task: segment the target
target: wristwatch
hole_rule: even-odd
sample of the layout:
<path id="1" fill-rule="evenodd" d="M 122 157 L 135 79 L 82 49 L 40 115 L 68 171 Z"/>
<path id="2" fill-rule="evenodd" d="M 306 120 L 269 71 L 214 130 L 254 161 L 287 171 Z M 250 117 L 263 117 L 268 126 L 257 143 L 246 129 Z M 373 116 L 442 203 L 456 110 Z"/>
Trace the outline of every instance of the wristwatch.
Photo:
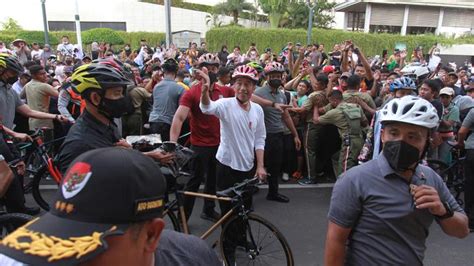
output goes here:
<path id="1" fill-rule="evenodd" d="M 443 215 L 437 216 L 439 215 L 434 216 L 436 217 L 440 220 L 447 219 L 447 218 L 451 218 L 454 214 L 454 213 L 448 202 L 444 201 L 446 202 L 443 202 L 443 206 L 445 207 L 446 211 L 447 212 Z"/>

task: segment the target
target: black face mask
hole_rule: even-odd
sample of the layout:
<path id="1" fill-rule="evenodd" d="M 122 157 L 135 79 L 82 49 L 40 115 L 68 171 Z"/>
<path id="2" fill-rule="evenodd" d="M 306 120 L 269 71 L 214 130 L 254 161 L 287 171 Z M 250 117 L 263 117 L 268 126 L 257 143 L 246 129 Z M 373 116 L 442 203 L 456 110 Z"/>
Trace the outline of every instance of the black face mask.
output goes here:
<path id="1" fill-rule="evenodd" d="M 282 83 L 281 79 L 272 79 L 268 81 L 269 86 L 273 88 L 279 88 L 282 84 Z"/>
<path id="2" fill-rule="evenodd" d="M 119 118 L 126 114 L 128 109 L 128 99 L 127 97 L 123 97 L 119 99 L 115 100 L 109 99 L 104 97 L 99 105 L 98 109 L 99 111 L 110 119 L 117 118 Z"/>
<path id="3" fill-rule="evenodd" d="M 407 170 L 414 170 L 416 166 L 414 168 L 410 168 L 410 166 L 420 161 L 420 151 L 415 147 L 403 141 L 390 141 L 385 143 L 383 149 L 383 153 L 392 169 L 399 172 Z"/>
<path id="4" fill-rule="evenodd" d="M 217 82 L 218 78 L 217 80 L 217 74 L 212 72 L 208 72 L 210 73 L 208 74 L 210 79 L 210 83 L 212 84 L 216 82 Z"/>

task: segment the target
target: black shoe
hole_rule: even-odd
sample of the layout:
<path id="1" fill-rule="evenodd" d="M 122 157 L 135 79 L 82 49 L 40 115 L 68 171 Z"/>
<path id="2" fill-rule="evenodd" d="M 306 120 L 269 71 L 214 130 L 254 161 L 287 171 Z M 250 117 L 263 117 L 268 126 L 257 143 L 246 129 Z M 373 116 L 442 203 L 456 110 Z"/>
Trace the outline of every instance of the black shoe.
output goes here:
<path id="1" fill-rule="evenodd" d="M 213 222 L 217 222 L 221 217 L 221 215 L 217 212 L 213 210 L 212 211 L 206 212 L 201 213 L 200 217 L 203 219 L 208 220 Z"/>
<path id="2" fill-rule="evenodd" d="M 283 203 L 287 203 L 289 202 L 289 198 L 281 194 L 278 194 L 274 195 L 267 195 L 266 199 L 271 201 L 275 201 Z"/>
<path id="3" fill-rule="evenodd" d="M 39 214 L 41 210 L 39 207 L 28 207 L 24 206 L 26 207 L 21 212 L 25 214 L 32 215 L 30 216 L 35 216 Z"/>

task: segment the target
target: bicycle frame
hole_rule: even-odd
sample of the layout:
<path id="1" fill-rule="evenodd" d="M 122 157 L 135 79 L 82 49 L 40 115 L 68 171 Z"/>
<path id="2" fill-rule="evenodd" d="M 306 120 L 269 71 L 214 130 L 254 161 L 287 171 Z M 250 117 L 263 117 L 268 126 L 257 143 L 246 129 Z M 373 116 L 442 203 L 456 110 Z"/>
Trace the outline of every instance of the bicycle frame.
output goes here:
<path id="1" fill-rule="evenodd" d="M 35 141 L 37 146 L 36 149 L 37 151 L 40 155 L 43 161 L 44 165 L 46 165 L 48 171 L 55 181 L 55 182 L 59 184 L 60 183 L 62 178 L 61 174 L 57 168 L 58 167 L 55 167 L 53 163 L 53 159 L 51 158 L 46 150 L 46 145 L 53 143 L 61 139 L 57 139 L 44 143 L 41 137 L 37 136 L 34 140 Z"/>

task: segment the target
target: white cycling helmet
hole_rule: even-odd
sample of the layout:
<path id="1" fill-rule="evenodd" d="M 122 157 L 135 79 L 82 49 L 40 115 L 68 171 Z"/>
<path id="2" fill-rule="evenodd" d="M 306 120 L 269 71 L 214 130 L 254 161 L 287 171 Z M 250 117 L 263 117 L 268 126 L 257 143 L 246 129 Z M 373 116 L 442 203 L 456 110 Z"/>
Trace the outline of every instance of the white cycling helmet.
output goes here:
<path id="1" fill-rule="evenodd" d="M 437 128 L 439 122 L 439 118 L 436 110 L 431 103 L 426 100 L 419 97 L 413 96 L 405 96 L 405 97 L 393 99 L 382 108 L 381 113 L 381 123 L 390 122 L 398 122 L 416 125 L 431 129 Z"/>

